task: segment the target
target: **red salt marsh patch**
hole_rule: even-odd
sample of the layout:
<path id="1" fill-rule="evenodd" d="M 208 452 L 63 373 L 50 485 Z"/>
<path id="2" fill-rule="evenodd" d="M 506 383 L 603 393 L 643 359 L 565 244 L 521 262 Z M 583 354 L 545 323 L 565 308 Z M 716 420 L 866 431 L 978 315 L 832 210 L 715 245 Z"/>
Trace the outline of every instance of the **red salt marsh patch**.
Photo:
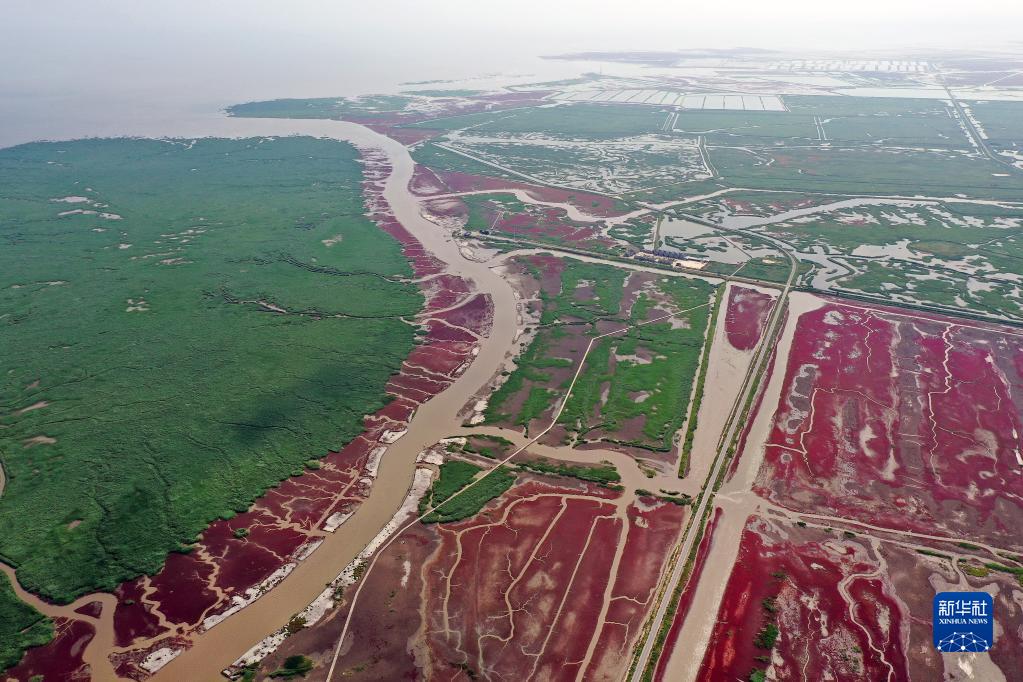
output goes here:
<path id="1" fill-rule="evenodd" d="M 759 341 L 775 301 L 775 297 L 754 289 L 733 285 L 730 289 L 729 298 L 726 306 L 725 329 L 729 343 L 736 349 L 745 351 L 753 349 Z"/>
<path id="2" fill-rule="evenodd" d="M 729 198 L 726 198 L 721 201 L 727 208 L 730 213 L 734 215 L 747 214 L 745 215 L 755 214 L 755 208 L 750 202 L 746 202 Z"/>
<path id="3" fill-rule="evenodd" d="M 409 183 L 409 191 L 419 196 L 431 196 L 437 194 L 447 193 L 449 189 L 433 170 L 421 164 L 415 164 L 412 176 Z"/>
<path id="4" fill-rule="evenodd" d="M 360 682 L 375 682 L 379 680 L 418 680 L 415 654 L 408 644 L 415 636 L 420 625 L 419 611 L 423 565 L 436 547 L 438 540 L 431 526 L 418 526 L 406 532 L 381 556 L 362 588 L 360 604 L 373 604 L 378 608 L 357 608 L 351 616 L 350 631 L 357 640 L 356 645 L 343 647 L 339 665 L 344 679 Z M 278 650 L 260 663 L 261 670 L 268 673 L 279 669 L 288 656 L 303 655 L 315 660 L 317 667 L 306 679 L 321 679 L 330 663 L 348 610 L 344 603 L 330 611 L 315 626 L 306 628 L 287 638 Z M 349 586 L 344 595 L 350 596 L 354 588 Z"/>
<path id="5" fill-rule="evenodd" d="M 469 520 L 441 527 L 441 546 L 427 568 L 427 645 L 432 653 L 426 678 L 448 677 L 454 672 L 451 661 L 484 662 L 486 674 L 525 677 L 532 671 L 546 679 L 574 676 L 591 638 L 620 528 L 611 506 L 594 499 L 569 498 L 552 486 L 531 484 L 514 489 L 497 509 Z"/>
<path id="6" fill-rule="evenodd" d="M 755 516 L 748 520 L 697 680 L 747 679 L 753 669 L 768 670 L 769 679 L 908 680 L 907 662 L 901 641 L 903 613 L 889 586 L 875 579 L 881 566 L 871 550 L 857 540 L 837 538 L 819 529 L 780 528 Z M 772 649 L 764 630 L 773 623 L 779 633 Z"/>
<path id="7" fill-rule="evenodd" d="M 483 335 L 488 334 L 491 328 L 493 317 L 493 305 L 489 294 L 476 294 L 461 305 L 455 308 L 432 315 L 434 318 L 442 320 L 452 325 L 465 328 L 477 334 Z"/>
<path id="8" fill-rule="evenodd" d="M 431 341 L 436 342 L 445 341 L 458 343 L 471 344 L 476 340 L 476 336 L 466 330 L 454 327 L 441 321 L 435 320 L 430 320 L 425 325 L 427 336 Z"/>
<path id="9" fill-rule="evenodd" d="M 85 682 L 91 678 L 82 658 L 85 648 L 95 635 L 95 628 L 87 622 L 58 617 L 54 619 L 55 638 L 48 645 L 29 649 L 18 665 L 4 672 L 4 679 L 10 680 L 27 681 L 39 675 L 44 682 L 55 681 L 67 682 L 78 681 Z"/>
<path id="10" fill-rule="evenodd" d="M 159 617 L 153 613 L 151 606 L 143 601 L 145 590 L 143 586 L 143 579 L 141 578 L 122 584 L 113 592 L 119 600 L 114 612 L 115 645 L 122 647 L 130 646 L 135 640 L 150 638 L 167 632 L 168 628 L 161 624 Z"/>
<path id="11" fill-rule="evenodd" d="M 168 556 L 164 568 L 151 582 L 154 589 L 149 598 L 160 603 L 162 611 L 169 622 L 194 625 L 201 621 L 204 611 L 217 603 L 217 595 L 207 588 L 207 584 L 214 570 L 213 566 L 191 555 L 175 553 Z"/>
<path id="12" fill-rule="evenodd" d="M 385 123 L 366 123 L 367 127 L 375 131 L 385 135 L 405 145 L 413 145 L 436 136 L 444 131 L 434 129 L 420 128 L 404 128 Z"/>
<path id="13" fill-rule="evenodd" d="M 409 356 L 407 364 L 413 367 L 421 368 L 436 374 L 452 375 L 468 359 L 472 345 L 459 341 L 437 341 L 431 344 L 429 348 L 421 347 L 413 351 Z"/>
<path id="14" fill-rule="evenodd" d="M 546 187 L 499 178 L 449 171 L 436 171 L 417 165 L 410 184 L 410 190 L 420 196 L 430 196 L 438 194 L 459 193 L 482 191 L 522 190 L 538 201 L 550 203 L 567 203 L 575 206 L 585 213 L 598 217 L 613 217 L 627 213 L 628 209 L 618 206 L 612 198 L 587 192 Z"/>
<path id="15" fill-rule="evenodd" d="M 492 225 L 494 230 L 533 239 L 545 239 L 577 246 L 584 245 L 594 248 L 607 248 L 615 244 L 614 240 L 604 237 L 600 228 L 589 223 L 576 222 L 567 218 L 567 213 L 564 209 L 553 207 L 538 208 L 529 205 L 523 213 L 508 213 L 495 209 L 487 212 L 487 222 Z"/>
<path id="16" fill-rule="evenodd" d="M 424 402 L 448 386 L 448 382 L 439 382 L 426 377 L 417 377 L 405 372 L 392 378 L 388 384 L 389 390 L 407 396 L 418 402 Z"/>
<path id="17" fill-rule="evenodd" d="M 665 560 L 680 532 L 687 510 L 677 505 L 657 501 L 652 498 L 642 498 L 638 506 L 634 505 L 626 509 L 629 520 L 628 535 L 616 576 L 606 620 L 585 676 L 589 679 L 614 679 L 620 674 L 622 662 L 628 660 L 649 610 L 651 598 L 657 586 Z"/>
<path id="18" fill-rule="evenodd" d="M 791 509 L 830 512 L 884 527 L 958 537 L 970 537 L 1017 550 L 1023 547 L 1017 530 L 1023 522 L 1023 478 L 1018 458 L 1023 427 L 1023 376 L 1020 371 L 1023 341 L 1015 332 L 962 326 L 933 316 L 907 316 L 888 311 L 833 304 L 799 317 L 781 395 L 756 486 L 757 493 Z"/>
<path id="19" fill-rule="evenodd" d="M 534 271 L 540 278 L 540 287 L 544 292 L 556 294 L 560 292 L 562 284 L 562 276 L 565 266 L 565 259 L 556 256 L 541 254 L 528 256 L 526 260 L 535 267 Z"/>
<path id="20" fill-rule="evenodd" d="M 435 311 L 451 307 L 468 296 L 471 291 L 471 286 L 465 279 L 449 274 L 441 274 L 420 283 L 420 289 L 427 299 L 425 312 Z"/>
<path id="21" fill-rule="evenodd" d="M 667 549 L 672 546 L 686 517 L 686 508 L 650 497 L 641 497 L 639 502 L 627 508 L 627 515 L 630 522 L 629 531 L 613 593 L 613 599 L 628 600 L 634 607 L 638 601 L 644 603 L 649 599 L 651 587 L 656 584 Z"/>
<path id="22" fill-rule="evenodd" d="M 628 647 L 635 639 L 663 561 L 680 528 L 685 509 L 648 499 L 628 509 L 629 531 L 617 576 L 611 576 L 612 563 L 624 528 L 611 501 L 621 493 L 574 480 L 520 475 L 518 483 L 472 518 L 453 523 L 417 525 L 383 552 L 363 588 L 361 599 L 382 607 L 356 609 L 350 631 L 353 639 L 342 648 L 337 667 L 354 680 L 401 679 L 445 679 L 488 676 L 522 680 L 533 672 L 536 679 L 575 679 L 591 643 L 596 644 L 594 660 L 583 674 L 585 679 L 615 678 L 624 673 L 629 657 L 605 654 L 604 647 Z M 260 669 L 274 670 L 286 656 L 301 653 L 328 666 L 347 610 L 342 606 L 316 625 L 288 639 Z M 596 632 L 608 583 L 614 581 L 607 626 Z M 619 617 L 635 626 L 627 632 L 609 622 Z"/>

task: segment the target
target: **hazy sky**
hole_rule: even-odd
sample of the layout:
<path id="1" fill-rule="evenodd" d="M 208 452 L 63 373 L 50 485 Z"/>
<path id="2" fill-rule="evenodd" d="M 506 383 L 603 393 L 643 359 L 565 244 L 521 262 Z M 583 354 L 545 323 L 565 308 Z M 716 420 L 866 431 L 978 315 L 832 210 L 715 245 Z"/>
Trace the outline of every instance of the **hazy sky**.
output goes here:
<path id="1" fill-rule="evenodd" d="M 498 72 L 560 77 L 595 68 L 593 64 L 541 62 L 536 55 L 583 50 L 655 50 L 742 46 L 790 50 L 1009 47 L 1023 51 L 1023 1 L 827 0 L 626 0 L 619 2 L 566 0 L 77 0 L 0 0 L 0 143 L 42 135 L 70 120 L 108 121 L 115 113 L 122 120 L 188 111 L 209 111 L 240 100 L 280 97 L 345 95 L 398 89 L 403 81 L 455 78 Z"/>
<path id="2" fill-rule="evenodd" d="M 94 82 L 104 73 L 120 88 L 128 79 L 141 87 L 146 76 L 163 86 L 169 71 L 179 76 L 190 67 L 201 82 L 217 79 L 229 90 L 233 79 L 247 80 L 262 72 L 276 80 L 274 69 L 289 69 L 299 81 L 329 69 L 367 67 L 372 71 L 406 70 L 411 78 L 434 63 L 474 65 L 481 69 L 515 68 L 508 58 L 572 50 L 624 49 L 641 50 L 744 46 L 783 49 L 864 49 L 920 47 L 966 47 L 1015 44 L 1022 49 L 1023 3 L 1018 0 L 970 0 L 963 2 L 912 0 L 626 0 L 618 2 L 567 0 L 265 0 L 0 0 L 0 91 L 25 88 L 35 90 L 53 83 Z"/>
<path id="3" fill-rule="evenodd" d="M 42 32 L 60 37 L 87 32 L 100 45 L 129 30 L 147 35 L 161 34 L 204 41 L 243 31 L 262 36 L 299 37 L 367 43 L 390 35 L 422 45 L 455 39 L 478 45 L 513 40 L 526 50 L 531 35 L 547 46 L 562 40 L 572 49 L 611 46 L 629 49 L 749 45 L 761 47 L 824 47 L 851 48 L 888 46 L 898 43 L 946 45 L 1018 40 L 1023 3 L 1011 0 L 973 0 L 966 2 L 911 0 L 628 0 L 617 2 L 570 0 L 322 0 L 176 0 L 169 2 L 139 0 L 1 0 L 0 5 L 0 34 L 17 41 Z"/>

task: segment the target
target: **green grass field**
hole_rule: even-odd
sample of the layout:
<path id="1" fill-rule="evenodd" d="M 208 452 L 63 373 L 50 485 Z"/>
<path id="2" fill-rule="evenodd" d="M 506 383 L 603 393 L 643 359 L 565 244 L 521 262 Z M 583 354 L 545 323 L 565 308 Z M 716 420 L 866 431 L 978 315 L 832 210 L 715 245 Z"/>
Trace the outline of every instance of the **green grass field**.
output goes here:
<path id="1" fill-rule="evenodd" d="M 440 476 L 434 483 L 430 491 L 420 502 L 420 514 L 432 507 L 443 505 L 423 518 L 423 523 L 437 523 L 450 522 L 472 517 L 478 513 L 485 504 L 505 492 L 515 481 L 516 477 L 509 469 L 502 467 L 482 480 L 469 490 L 459 494 L 446 504 L 443 503 L 467 486 L 483 468 L 458 460 L 443 462 L 440 468 Z"/>
<path id="2" fill-rule="evenodd" d="M 396 95 L 378 95 L 356 98 L 306 98 L 259 101 L 232 105 L 226 110 L 229 115 L 238 117 L 336 119 L 354 116 L 363 116 L 400 111 L 411 101 L 409 97 Z"/>
<path id="3" fill-rule="evenodd" d="M 714 337 L 714 332 L 722 303 L 725 287 L 719 287 L 715 293 L 713 306 L 708 323 L 709 331 L 705 342 L 700 364 L 699 374 L 693 394 L 693 399 L 689 407 L 685 434 L 680 451 L 678 474 L 681 479 L 688 475 L 689 463 L 698 423 L 698 418 L 707 375 L 709 367 L 709 359 Z"/>
<path id="4" fill-rule="evenodd" d="M 468 209 L 468 218 L 465 226 L 466 230 L 475 231 L 492 229 L 493 215 L 498 212 L 502 214 L 514 214 L 527 212 L 527 207 L 512 194 L 506 193 L 492 193 L 483 195 L 465 195 L 461 199 Z"/>
<path id="5" fill-rule="evenodd" d="M 189 544 L 211 521 L 243 511 L 269 486 L 302 470 L 304 462 L 345 444 L 362 429 L 362 417 L 385 404 L 384 385 L 413 346 L 414 328 L 401 319 L 419 311 L 422 300 L 398 244 L 363 215 L 360 166 L 350 145 L 311 138 L 281 138 L 274 140 L 201 140 L 193 143 L 124 139 L 32 144 L 0 151 L 0 454 L 10 480 L 0 500 L 0 554 L 16 566 L 23 586 L 59 603 L 159 568 L 168 552 Z M 75 203 L 53 201 L 65 197 L 87 198 Z"/>
<path id="6" fill-rule="evenodd" d="M 612 318 L 618 316 L 626 271 L 612 266 L 588 263 L 567 259 L 561 277 L 561 288 L 557 293 L 540 290 L 542 305 L 540 324 L 545 327 L 525 350 L 516 363 L 516 369 L 489 399 L 486 414 L 488 422 L 510 421 L 516 425 L 526 426 L 550 407 L 558 393 L 555 386 L 550 386 L 552 368 L 569 369 L 573 362 L 567 358 L 551 357 L 549 353 L 550 346 L 569 333 L 553 324 L 566 319 L 576 320 L 591 323 L 599 319 Z M 524 405 L 514 414 L 506 414 L 505 403 L 528 384 L 529 393 Z M 578 285 L 586 280 L 594 283 L 594 296 L 585 300 L 578 299 L 574 294 Z M 538 278 L 540 273 L 533 268 L 533 272 Z"/>
<path id="7" fill-rule="evenodd" d="M 971 147 L 965 133 L 952 116 L 950 108 L 938 100 L 917 99 L 810 96 L 786 96 L 784 100 L 789 110 L 784 112 L 764 111 L 719 111 L 705 110 L 681 112 L 674 125 L 676 131 L 705 136 L 709 144 L 776 145 L 801 145 L 826 142 L 837 145 L 919 146 L 966 149 Z"/>
<path id="8" fill-rule="evenodd" d="M 503 133 L 545 133 L 557 136 L 566 136 L 596 140 L 658 132 L 662 125 L 668 112 L 668 108 L 623 105 L 578 103 L 574 104 L 561 104 L 551 107 L 535 107 L 518 109 L 511 113 L 503 112 L 493 114 L 494 121 L 476 126 L 472 132 L 480 134 Z"/>
<path id="9" fill-rule="evenodd" d="M 608 230 L 608 235 L 613 238 L 629 244 L 638 249 L 642 249 L 652 244 L 656 221 L 649 221 L 638 218 L 630 218 L 628 221 L 615 225 Z"/>
<path id="10" fill-rule="evenodd" d="M 743 149 L 732 147 L 710 147 L 711 162 L 720 174 L 720 181 L 731 186 L 759 189 L 832 193 L 919 196 L 944 196 L 963 195 L 988 199 L 1023 200 L 1023 176 L 1005 175 L 1003 167 L 990 160 L 963 152 L 928 152 L 862 147 L 771 148 Z"/>
<path id="11" fill-rule="evenodd" d="M 991 143 L 1001 148 L 1014 148 L 1018 150 L 1023 143 L 1023 102 L 1013 102 L 985 101 L 983 102 L 968 102 L 967 105 L 977 118 Z"/>
<path id="12" fill-rule="evenodd" d="M 812 116 L 787 112 L 755 111 L 685 110 L 680 113 L 674 124 L 674 130 L 680 133 L 705 136 L 709 143 L 722 144 L 738 143 L 749 144 L 773 144 L 786 141 L 805 143 L 818 137 Z"/>
<path id="13" fill-rule="evenodd" d="M 509 179 L 519 182 L 524 181 L 521 177 L 506 172 L 487 164 L 447 150 L 431 142 L 427 142 L 412 149 L 411 154 L 414 161 L 437 171 L 457 172 Z"/>
<path id="14" fill-rule="evenodd" d="M 572 465 L 561 462 L 552 462 L 544 458 L 528 460 L 517 463 L 520 467 L 534 472 L 574 478 L 603 485 L 616 484 L 621 480 L 621 476 L 613 464 L 608 464 L 596 466 L 580 465 Z"/>
<path id="15" fill-rule="evenodd" d="M 684 422 L 710 312 L 708 305 L 685 314 L 689 327 L 673 329 L 670 321 L 634 326 L 625 333 L 603 338 L 594 345 L 559 421 L 582 436 L 596 429 L 625 444 L 663 451 L 671 450 L 673 435 Z M 665 277 L 657 286 L 680 311 L 707 303 L 715 287 L 702 280 Z M 641 294 L 632 308 L 628 325 L 648 319 L 647 311 L 655 304 L 646 294 Z M 644 418 L 641 436 L 615 436 L 627 420 Z M 611 363 L 612 356 L 634 356 L 641 351 L 651 352 L 654 356 L 647 364 L 623 360 Z M 638 403 L 634 395 L 647 391 L 650 397 Z"/>
<path id="16" fill-rule="evenodd" d="M 607 336 L 595 342 L 558 422 L 580 438 L 599 430 L 603 438 L 663 452 L 671 448 L 673 436 L 684 419 L 710 309 L 705 305 L 683 315 L 689 326 L 674 328 L 669 320 L 631 328 L 620 335 Z M 627 311 L 621 310 L 627 270 L 608 265 L 581 262 L 566 258 L 558 292 L 541 291 L 541 330 L 518 359 L 515 370 L 489 399 L 486 415 L 488 423 L 508 422 L 525 427 L 552 408 L 569 384 L 554 377 L 566 375 L 574 365 L 573 359 L 553 355 L 553 349 L 573 335 L 597 336 L 600 322 L 613 322 L 617 328 L 649 319 L 651 308 L 669 306 L 680 311 L 708 303 L 714 286 L 702 280 L 666 277 L 655 282 L 658 300 L 643 291 Z M 641 433 L 619 433 L 627 421 L 642 418 Z M 632 359 L 644 353 L 650 360 L 641 362 Z M 649 395 L 639 401 L 636 397 L 645 392 Z"/>
<path id="17" fill-rule="evenodd" d="M 941 100 L 917 98 L 879 98 L 836 96 L 785 96 L 785 102 L 793 116 L 819 117 L 828 142 L 835 144 L 868 144 L 890 146 L 924 146 L 930 148 L 947 148 L 970 149 L 970 143 L 964 131 L 953 117 L 951 107 Z"/>
<path id="18" fill-rule="evenodd" d="M 802 252 L 825 249 L 845 262 L 855 273 L 834 280 L 840 288 L 883 296 L 907 296 L 918 301 L 1018 317 L 1023 309 L 1014 282 L 991 275 L 1023 272 L 1023 243 L 1018 234 L 1023 221 L 1023 210 L 1001 206 L 952 202 L 937 202 L 906 206 L 884 205 L 864 205 L 815 214 L 812 220 L 790 221 L 763 226 L 757 230 L 781 238 Z M 747 265 L 740 274 L 753 276 Z M 882 248 L 890 253 L 882 256 Z"/>

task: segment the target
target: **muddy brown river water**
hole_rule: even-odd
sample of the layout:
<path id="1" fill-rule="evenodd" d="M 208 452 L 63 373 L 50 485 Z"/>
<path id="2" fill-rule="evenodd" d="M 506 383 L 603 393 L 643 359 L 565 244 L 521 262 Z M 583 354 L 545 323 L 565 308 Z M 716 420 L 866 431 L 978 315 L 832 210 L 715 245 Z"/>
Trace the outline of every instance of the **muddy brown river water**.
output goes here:
<path id="1" fill-rule="evenodd" d="M 420 203 L 407 189 L 415 165 L 404 145 L 354 123 L 327 121 L 237 120 L 245 131 L 233 134 L 254 135 L 304 134 L 329 137 L 384 152 L 392 168 L 383 193 L 399 222 L 448 267 L 448 271 L 472 281 L 477 291 L 491 295 L 494 306 L 494 322 L 489 336 L 480 340 L 479 351 L 469 368 L 447 389 L 420 407 L 403 437 L 387 448 L 370 494 L 349 519 L 280 584 L 246 608 L 200 636 L 194 646 L 166 665 L 153 679 L 161 681 L 222 679 L 219 673 L 255 643 L 287 623 L 290 617 L 313 601 L 323 589 L 381 531 L 400 506 L 412 482 L 416 456 L 425 448 L 457 430 L 459 410 L 501 367 L 511 351 L 517 328 L 517 304 L 510 284 L 484 264 L 464 259 L 450 234 L 420 215 Z"/>

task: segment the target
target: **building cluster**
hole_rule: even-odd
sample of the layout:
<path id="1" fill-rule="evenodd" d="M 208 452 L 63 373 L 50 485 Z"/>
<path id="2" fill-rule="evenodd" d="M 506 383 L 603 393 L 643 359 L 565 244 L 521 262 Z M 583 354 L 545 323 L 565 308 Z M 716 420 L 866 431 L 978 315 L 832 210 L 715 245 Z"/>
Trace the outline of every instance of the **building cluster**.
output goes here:
<path id="1" fill-rule="evenodd" d="M 709 261 L 700 257 L 692 256 L 688 256 L 679 259 L 680 253 L 662 249 L 652 250 L 648 250 L 638 251 L 632 255 L 634 260 L 656 263 L 679 269 L 691 269 L 702 270 L 707 266 Z"/>

